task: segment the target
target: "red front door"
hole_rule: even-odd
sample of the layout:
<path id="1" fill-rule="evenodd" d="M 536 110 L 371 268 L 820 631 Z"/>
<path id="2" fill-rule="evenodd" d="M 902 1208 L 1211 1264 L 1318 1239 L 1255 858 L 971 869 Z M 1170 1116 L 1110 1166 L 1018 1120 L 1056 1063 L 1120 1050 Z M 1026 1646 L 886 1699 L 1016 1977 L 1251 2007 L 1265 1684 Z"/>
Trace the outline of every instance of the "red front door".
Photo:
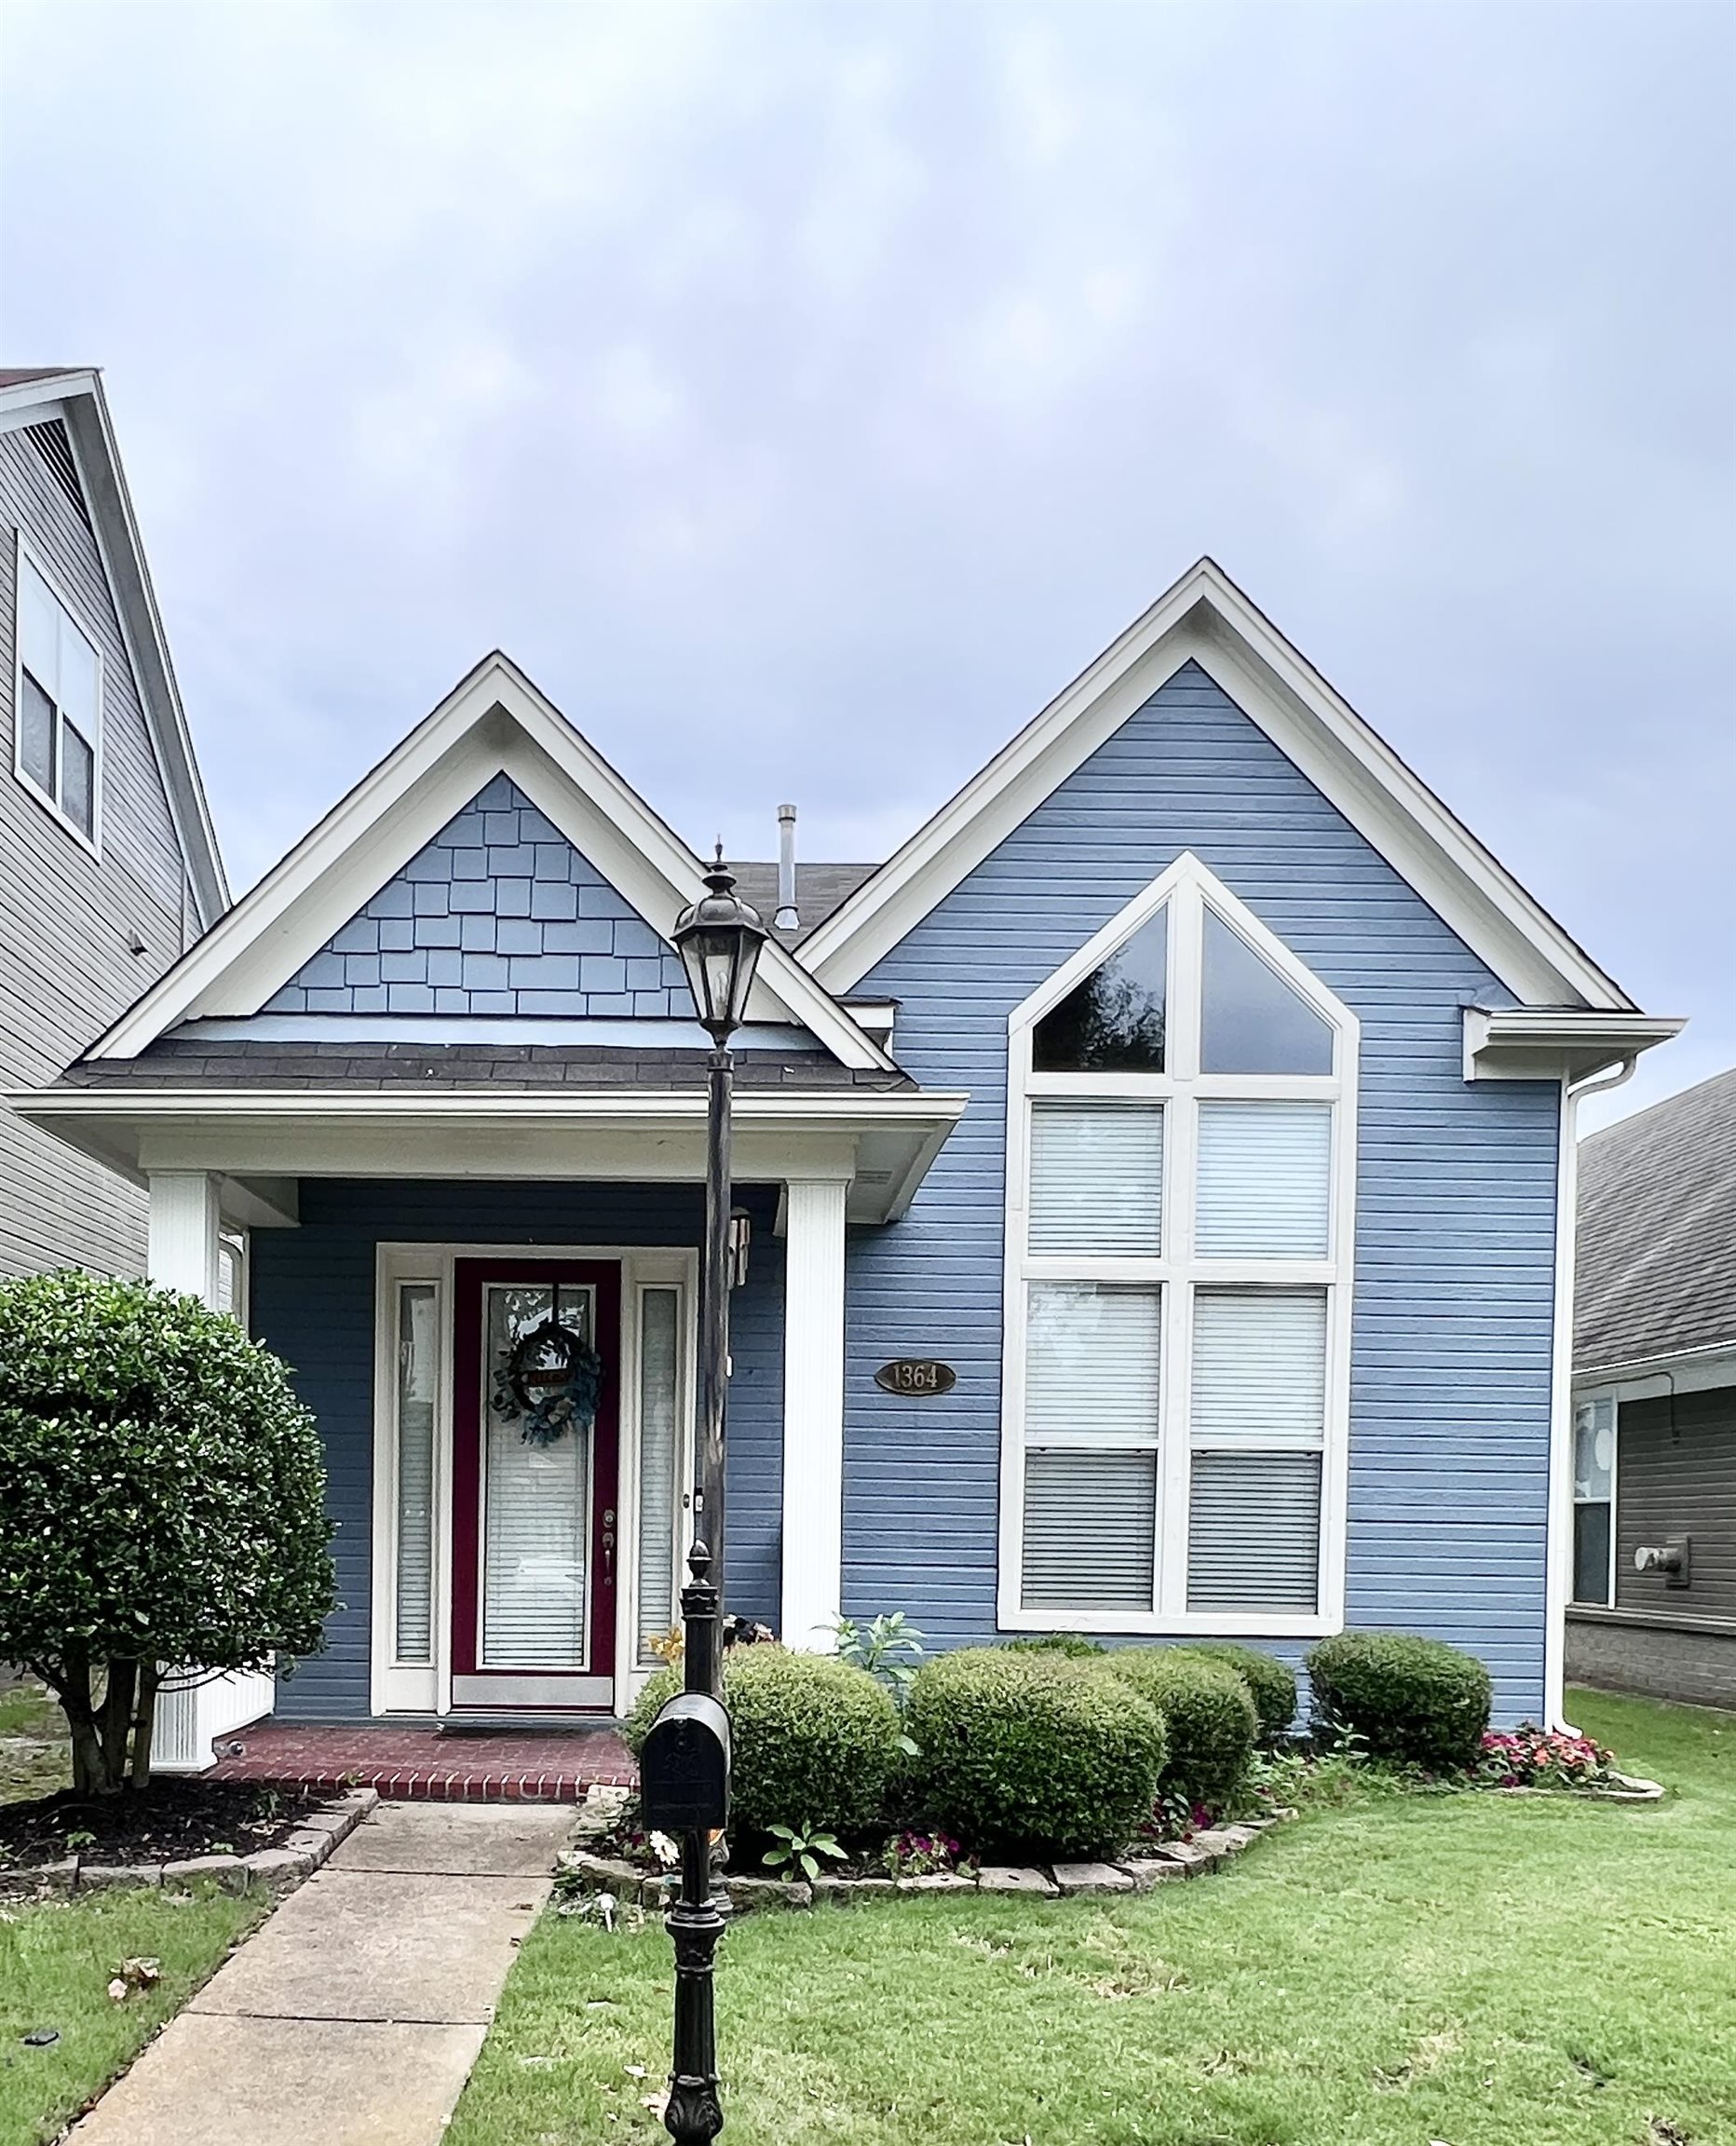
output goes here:
<path id="1" fill-rule="evenodd" d="M 618 1518 L 619 1267 L 608 1262 L 549 1261 L 528 1255 L 508 1261 L 458 1261 L 454 1292 L 453 1704 L 454 1710 L 611 1710 L 613 1706 Z M 575 1343 L 595 1351 L 602 1369 L 593 1409 L 563 1407 L 562 1362 L 584 1361 Z M 530 1361 L 514 1359 L 515 1344 L 538 1336 Z"/>

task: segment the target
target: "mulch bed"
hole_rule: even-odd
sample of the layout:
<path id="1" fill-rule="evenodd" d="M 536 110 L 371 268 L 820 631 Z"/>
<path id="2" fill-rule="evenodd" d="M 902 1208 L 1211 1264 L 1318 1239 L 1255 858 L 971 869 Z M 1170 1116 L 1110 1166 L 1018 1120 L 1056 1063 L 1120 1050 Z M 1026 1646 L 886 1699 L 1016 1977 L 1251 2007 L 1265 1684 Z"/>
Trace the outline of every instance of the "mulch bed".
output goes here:
<path id="1" fill-rule="evenodd" d="M 142 1789 L 102 1798 L 81 1797 L 70 1789 L 32 1801 L 0 1806 L 0 1868 L 16 1869 L 56 1863 L 75 1853 L 95 1863 L 148 1864 L 224 1853 L 243 1855 L 279 1845 L 321 1799 L 301 1791 L 255 1783 L 158 1778 Z"/>

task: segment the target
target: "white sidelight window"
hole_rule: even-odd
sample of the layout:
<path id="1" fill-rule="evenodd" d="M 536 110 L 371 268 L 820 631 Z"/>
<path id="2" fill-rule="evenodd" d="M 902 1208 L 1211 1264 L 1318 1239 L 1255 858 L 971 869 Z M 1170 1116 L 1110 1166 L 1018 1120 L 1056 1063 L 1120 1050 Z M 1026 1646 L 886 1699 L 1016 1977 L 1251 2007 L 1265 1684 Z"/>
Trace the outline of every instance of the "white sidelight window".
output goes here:
<path id="1" fill-rule="evenodd" d="M 1030 998 L 1010 1021 L 1001 1623 L 1010 1628 L 1306 1633 L 1336 1623 L 1340 1613 L 1354 1183 L 1356 1019 L 1198 860 L 1185 856 Z"/>
<path id="2" fill-rule="evenodd" d="M 681 1397 L 681 1292 L 676 1287 L 645 1287 L 640 1294 L 638 1643 L 636 1659 L 642 1668 L 660 1665 L 649 1644 L 676 1623 L 675 1578 L 680 1501 L 677 1478 L 683 1456 Z"/>
<path id="3" fill-rule="evenodd" d="M 439 1289 L 431 1281 L 401 1284 L 397 1289 L 395 1660 L 405 1664 L 429 1664 L 433 1662 L 434 1542 L 436 1421 L 441 1341 L 438 1325 Z"/>

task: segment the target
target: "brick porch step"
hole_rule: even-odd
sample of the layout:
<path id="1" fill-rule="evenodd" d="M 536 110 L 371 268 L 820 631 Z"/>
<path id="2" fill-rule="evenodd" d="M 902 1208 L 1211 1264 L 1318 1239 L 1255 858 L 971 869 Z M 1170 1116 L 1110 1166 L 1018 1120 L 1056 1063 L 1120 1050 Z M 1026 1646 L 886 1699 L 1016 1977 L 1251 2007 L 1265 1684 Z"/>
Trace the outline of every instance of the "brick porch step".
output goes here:
<path id="1" fill-rule="evenodd" d="M 218 1746 L 224 1754 L 205 1778 L 252 1781 L 328 1792 L 364 1785 L 393 1800 L 477 1802 L 568 1802 L 580 1800 L 590 1786 L 633 1786 L 637 1769 L 613 1727 L 441 1735 L 433 1729 L 391 1724 L 305 1725 L 265 1721 L 237 1732 Z"/>

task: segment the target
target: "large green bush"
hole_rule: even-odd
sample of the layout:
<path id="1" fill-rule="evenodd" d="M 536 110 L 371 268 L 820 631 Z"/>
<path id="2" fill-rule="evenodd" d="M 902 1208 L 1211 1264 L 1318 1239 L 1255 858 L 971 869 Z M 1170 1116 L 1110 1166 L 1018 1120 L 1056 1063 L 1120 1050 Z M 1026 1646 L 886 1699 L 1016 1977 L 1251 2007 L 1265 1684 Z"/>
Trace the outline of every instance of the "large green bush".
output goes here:
<path id="1" fill-rule="evenodd" d="M 1306 1657 L 1316 1722 L 1354 1730 L 1373 1756 L 1443 1770 L 1460 1770 L 1474 1762 L 1490 1714 L 1493 1689 L 1484 1664 L 1442 1641 L 1401 1634 L 1346 1632 L 1319 1642 Z"/>
<path id="2" fill-rule="evenodd" d="M 1190 1642 L 1173 1651 L 1221 1662 L 1237 1670 L 1247 1685 L 1255 1708 L 1260 1744 L 1269 1746 L 1281 1742 L 1295 1718 L 1298 1701 L 1297 1677 L 1286 1664 L 1268 1653 L 1231 1641 Z"/>
<path id="3" fill-rule="evenodd" d="M 1162 1721 L 1137 1695 L 1093 1665 L 1056 1652 L 984 1649 L 954 1651 L 924 1665 L 911 1687 L 905 1724 L 919 1751 L 914 1776 L 926 1813 L 978 1851 L 1070 1855 L 1113 1851 L 1128 1841 L 1151 1807 L 1167 1750 Z"/>
<path id="4" fill-rule="evenodd" d="M 1006 1650 L 1016 1652 L 1052 1652 L 1077 1659 L 1096 1659 L 1107 1651 L 1102 1643 L 1078 1634 L 1056 1633 L 1008 1640 L 1000 1643 Z"/>
<path id="5" fill-rule="evenodd" d="M 881 1815 L 887 1787 L 899 1757 L 901 1729 L 894 1702 L 871 1674 L 832 1657 L 760 1644 L 731 1650 L 725 1666 L 725 1697 L 732 1727 L 732 1824 L 755 1834 L 778 1824 L 801 1830 L 852 1831 L 875 1823 Z M 645 1684 L 626 1728 L 626 1741 L 636 1759 L 659 1707 L 681 1687 L 681 1675 L 673 1668 L 661 1671 Z"/>
<path id="6" fill-rule="evenodd" d="M 0 1659 L 28 1664 L 57 1693 L 72 1730 L 75 1781 L 83 1792 L 107 1792 L 147 1775 L 159 1664 L 242 1671 L 318 1650 L 334 1596 L 321 1447 L 313 1418 L 293 1394 L 284 1366 L 230 1319 L 190 1297 L 70 1270 L 0 1283 Z"/>
<path id="7" fill-rule="evenodd" d="M 1234 1667 L 1180 1649 L 1117 1649 L 1105 1656 L 1097 1672 L 1130 1686 L 1161 1716 L 1167 1732 L 1169 1756 L 1163 1788 L 1215 1812 L 1229 1800 L 1248 1771 L 1257 1734 L 1257 1717 L 1247 1684 Z"/>

